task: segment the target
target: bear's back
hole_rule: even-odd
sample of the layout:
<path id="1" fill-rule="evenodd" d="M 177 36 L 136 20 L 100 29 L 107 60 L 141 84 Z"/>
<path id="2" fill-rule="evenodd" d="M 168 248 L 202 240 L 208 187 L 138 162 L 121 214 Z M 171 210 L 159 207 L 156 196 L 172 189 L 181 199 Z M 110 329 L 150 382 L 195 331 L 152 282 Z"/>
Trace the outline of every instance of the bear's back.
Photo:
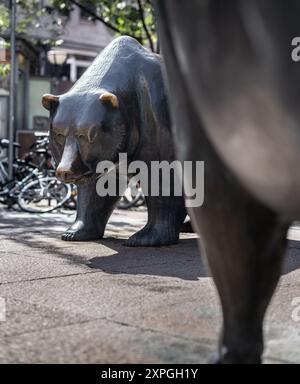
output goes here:
<path id="1" fill-rule="evenodd" d="M 97 92 L 101 89 L 113 91 L 117 88 L 122 90 L 134 85 L 134 80 L 137 74 L 142 72 L 157 73 L 161 71 L 161 62 L 159 56 L 147 50 L 136 40 L 127 36 L 123 36 L 113 40 L 97 57 L 91 65 L 74 85 L 70 92 L 79 92 L 81 93 L 94 91 Z"/>

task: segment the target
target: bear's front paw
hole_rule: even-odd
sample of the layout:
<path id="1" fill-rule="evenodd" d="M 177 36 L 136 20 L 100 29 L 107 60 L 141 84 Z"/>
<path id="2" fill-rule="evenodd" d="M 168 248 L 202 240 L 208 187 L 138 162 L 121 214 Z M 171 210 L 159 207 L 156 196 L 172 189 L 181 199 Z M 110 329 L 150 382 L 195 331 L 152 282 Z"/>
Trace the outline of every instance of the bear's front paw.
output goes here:
<path id="1" fill-rule="evenodd" d="M 72 232 L 74 231 L 67 229 L 69 230 L 67 230 L 62 234 L 61 239 L 64 241 L 76 241 L 75 237 L 76 233 L 77 232 Z"/>
<path id="2" fill-rule="evenodd" d="M 83 222 L 79 221 L 77 221 L 69 228 L 62 234 L 61 239 L 65 241 L 86 241 L 99 240 L 103 235 L 103 231 L 102 231 L 98 228 L 93 228 L 86 226 Z"/>

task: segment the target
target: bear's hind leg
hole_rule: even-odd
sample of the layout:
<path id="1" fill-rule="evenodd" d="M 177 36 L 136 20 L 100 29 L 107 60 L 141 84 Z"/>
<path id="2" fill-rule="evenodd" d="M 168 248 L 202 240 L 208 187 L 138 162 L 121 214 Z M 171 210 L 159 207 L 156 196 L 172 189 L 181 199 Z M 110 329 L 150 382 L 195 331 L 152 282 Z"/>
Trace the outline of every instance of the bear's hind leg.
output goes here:
<path id="1" fill-rule="evenodd" d="M 126 241 L 125 245 L 134 247 L 143 246 L 145 247 L 150 246 L 165 246 L 175 244 L 178 242 L 180 230 L 186 216 L 186 212 L 183 197 L 154 197 L 148 196 L 146 200 L 148 211 L 148 221 L 145 227 L 132 236 Z"/>

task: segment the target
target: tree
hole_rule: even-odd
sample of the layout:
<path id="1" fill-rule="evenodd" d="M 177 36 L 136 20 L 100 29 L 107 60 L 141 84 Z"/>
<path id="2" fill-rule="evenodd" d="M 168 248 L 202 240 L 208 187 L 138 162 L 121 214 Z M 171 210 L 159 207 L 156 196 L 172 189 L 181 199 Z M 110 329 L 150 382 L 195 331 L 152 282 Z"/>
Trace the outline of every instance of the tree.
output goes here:
<path id="1" fill-rule="evenodd" d="M 64 25 L 71 11 L 77 6 L 89 16 L 90 20 L 97 20 L 102 22 L 109 28 L 119 35 L 128 35 L 133 37 L 154 51 L 158 49 L 153 6 L 151 0 L 48 0 L 46 6 L 39 0 L 18 0 L 18 22 L 17 33 L 30 40 L 35 43 L 39 40 L 37 37 L 38 33 L 34 34 L 31 32 L 34 30 L 44 29 L 51 33 L 53 42 L 55 42 L 64 29 Z M 9 13 L 7 7 L 1 3 L 0 8 L 0 36 L 9 28 Z"/>
<path id="2" fill-rule="evenodd" d="M 0 35 L 8 28 L 9 24 L 9 18 L 8 9 L 3 5 L 5 4 L 0 4 Z M 6 77 L 9 72 L 9 65 L 7 64 L 1 64 L 0 62 L 0 77 Z"/>
<path id="3" fill-rule="evenodd" d="M 159 50 L 155 25 L 154 11 L 151 0 L 67 0 L 63 1 L 59 0 L 53 0 L 53 6 L 60 9 L 66 16 L 70 13 L 74 6 L 78 6 L 84 12 L 89 16 L 90 20 L 97 20 L 103 22 L 106 26 L 112 30 L 118 35 L 128 35 L 134 37 L 142 44 L 147 46 L 153 51 L 157 51 Z"/>
<path id="4" fill-rule="evenodd" d="M 17 36 L 22 37 L 37 46 L 49 45 L 58 45 L 62 42 L 60 38 L 69 15 L 75 7 L 79 7 L 87 16 L 92 21 L 99 20 L 118 35 L 128 35 L 133 37 L 156 53 L 159 49 L 155 25 L 153 6 L 150 0 L 48 0 L 45 7 L 40 0 L 18 0 L 18 11 Z M 9 40 L 9 10 L 5 5 L 0 4 L 0 35 Z M 8 75 L 9 70 L 9 65 L 4 65 L 0 63 L 0 76 Z M 47 30 L 51 37 L 45 41 L 40 36 L 39 30 Z"/>
<path id="5" fill-rule="evenodd" d="M 55 44 L 59 43 L 59 37 L 63 31 L 64 25 L 67 19 L 59 10 L 48 6 L 43 6 L 41 0 L 18 0 L 17 2 L 18 8 L 16 33 L 18 37 L 21 37 L 30 42 L 36 46 L 48 44 Z M 10 13 L 7 5 L 1 3 L 0 8 L 0 38 L 1 36 L 7 41 L 6 46 L 9 47 L 9 41 Z M 0 77 L 5 77 L 9 72 L 10 66 L 7 64 L 0 63 Z M 49 37 L 46 41 L 39 37 L 39 30 L 46 30 Z"/>

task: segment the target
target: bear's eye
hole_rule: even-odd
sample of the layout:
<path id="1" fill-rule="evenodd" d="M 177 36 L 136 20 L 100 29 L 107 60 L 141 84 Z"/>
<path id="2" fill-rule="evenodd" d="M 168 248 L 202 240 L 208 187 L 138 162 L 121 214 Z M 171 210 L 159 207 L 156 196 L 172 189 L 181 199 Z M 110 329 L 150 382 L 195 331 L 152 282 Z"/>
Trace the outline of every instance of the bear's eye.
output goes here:
<path id="1" fill-rule="evenodd" d="M 61 144 L 64 143 L 65 138 L 64 134 L 58 131 L 53 131 L 53 134 L 54 138 L 57 142 Z"/>
<path id="2" fill-rule="evenodd" d="M 88 138 L 90 143 L 93 143 L 97 135 L 98 128 L 97 126 L 93 126 L 89 129 L 88 134 Z"/>
<path id="3" fill-rule="evenodd" d="M 61 136 L 59 135 L 63 136 L 63 133 L 61 132 L 62 131 L 54 128 L 52 130 L 53 135 L 56 136 Z"/>

